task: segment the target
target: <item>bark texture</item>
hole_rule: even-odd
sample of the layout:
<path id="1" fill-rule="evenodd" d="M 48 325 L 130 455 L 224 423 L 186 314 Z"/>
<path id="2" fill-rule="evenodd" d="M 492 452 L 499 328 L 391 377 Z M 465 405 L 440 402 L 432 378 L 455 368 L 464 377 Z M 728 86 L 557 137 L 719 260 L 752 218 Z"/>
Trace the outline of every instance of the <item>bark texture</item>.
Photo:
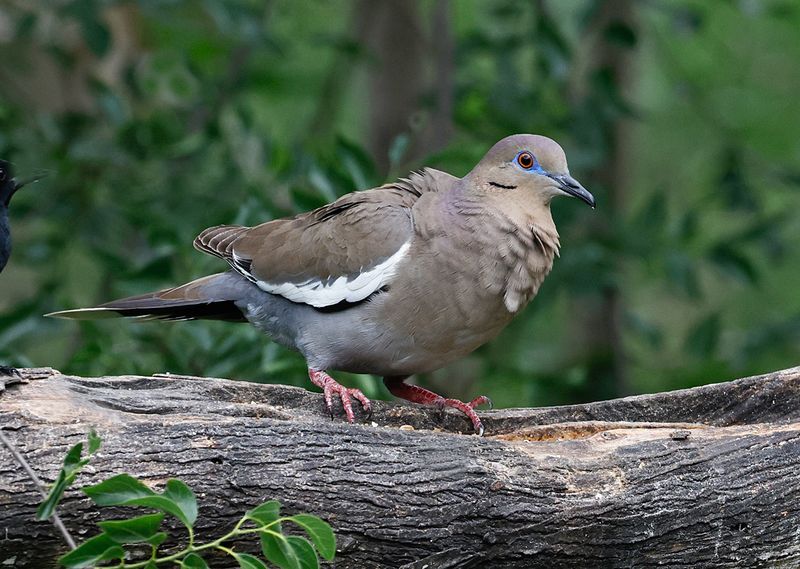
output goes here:
<path id="1" fill-rule="evenodd" d="M 679 391 L 580 405 L 537 409 L 511 409 L 482 413 L 489 437 L 468 436 L 470 425 L 460 414 L 378 401 L 370 423 L 350 425 L 326 415 L 321 395 L 291 387 L 178 376 L 81 378 L 46 369 L 23 370 L 24 380 L 0 378 L 0 425 L 42 479 L 51 483 L 68 448 L 95 426 L 104 444 L 78 482 L 86 485 L 127 470 L 158 489 L 168 477 L 180 477 L 194 489 L 200 502 L 199 538 L 220 536 L 250 507 L 269 498 L 279 499 L 287 512 L 305 511 L 323 516 L 335 528 L 338 544 L 336 568 L 567 567 L 800 567 L 800 367 L 762 376 Z M 51 567 L 65 547 L 52 524 L 32 520 L 40 495 L 5 447 L 0 447 L 0 559 L 2 567 Z M 69 492 L 60 510 L 65 524 L 81 540 L 94 533 L 101 512 L 77 491 Z M 228 559 L 210 559 L 212 567 L 230 567 Z M 253 549 L 256 541 L 237 544 L 239 550 Z"/>

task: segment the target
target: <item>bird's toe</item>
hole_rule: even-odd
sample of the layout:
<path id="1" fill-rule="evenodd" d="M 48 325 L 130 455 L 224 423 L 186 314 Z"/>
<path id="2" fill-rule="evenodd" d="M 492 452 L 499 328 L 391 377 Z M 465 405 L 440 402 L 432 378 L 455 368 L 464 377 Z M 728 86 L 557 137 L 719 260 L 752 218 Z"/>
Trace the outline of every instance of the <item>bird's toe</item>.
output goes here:
<path id="1" fill-rule="evenodd" d="M 361 390 L 354 388 L 348 390 L 351 396 L 360 402 L 362 408 L 367 414 L 370 419 L 372 415 L 372 410 L 371 401 L 365 396 Z"/>
<path id="2" fill-rule="evenodd" d="M 323 390 L 326 406 L 333 419 L 333 408 L 332 404 L 334 395 L 338 396 L 342 404 L 348 422 L 355 423 L 355 416 L 352 406 L 352 398 L 358 400 L 370 418 L 372 413 L 370 400 L 358 389 L 352 388 L 347 388 L 338 383 L 329 375 L 325 372 L 320 370 L 309 369 L 309 376 L 312 382 Z"/>
<path id="3" fill-rule="evenodd" d="M 484 433 L 484 427 L 479 417 L 473 408 L 473 404 L 474 402 L 486 397 L 482 396 L 469 403 L 467 403 L 454 399 L 444 399 L 443 404 L 442 402 L 443 407 L 449 407 L 454 408 L 464 413 L 471 422 L 473 426 L 475 433 L 482 437 Z M 485 403 L 482 400 L 479 404 Z"/>
<path id="4" fill-rule="evenodd" d="M 481 405 L 488 405 L 488 408 L 491 409 L 493 408 L 493 403 L 491 399 L 487 396 L 481 395 L 472 400 L 467 404 L 473 409 Z"/>

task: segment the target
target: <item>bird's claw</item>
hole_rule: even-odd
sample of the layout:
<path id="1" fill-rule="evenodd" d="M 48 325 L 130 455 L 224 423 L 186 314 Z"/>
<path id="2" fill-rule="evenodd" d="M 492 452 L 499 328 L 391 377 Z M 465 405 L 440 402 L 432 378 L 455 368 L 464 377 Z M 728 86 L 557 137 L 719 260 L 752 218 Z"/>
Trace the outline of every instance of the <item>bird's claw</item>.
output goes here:
<path id="1" fill-rule="evenodd" d="M 372 414 L 371 401 L 358 389 L 345 387 L 340 384 L 324 371 L 309 369 L 309 376 L 312 382 L 323 390 L 326 406 L 332 418 L 334 417 L 333 410 L 333 395 L 337 394 L 342 404 L 346 416 L 349 423 L 355 423 L 355 416 L 352 407 L 351 397 L 356 399 L 370 418 Z"/>
<path id="2" fill-rule="evenodd" d="M 474 409 L 475 406 L 487 403 L 491 405 L 491 401 L 486 396 L 480 396 L 468 403 L 455 399 L 447 399 L 443 398 L 438 403 L 441 408 L 450 407 L 458 410 L 465 414 L 472 424 L 475 431 L 478 436 L 483 436 L 484 432 L 484 427 L 479 417 Z"/>

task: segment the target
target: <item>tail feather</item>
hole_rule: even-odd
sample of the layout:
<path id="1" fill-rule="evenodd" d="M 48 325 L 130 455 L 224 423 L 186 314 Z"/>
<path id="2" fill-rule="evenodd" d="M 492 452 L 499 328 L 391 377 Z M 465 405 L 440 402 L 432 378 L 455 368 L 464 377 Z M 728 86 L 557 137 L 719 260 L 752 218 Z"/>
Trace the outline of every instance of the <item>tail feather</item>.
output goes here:
<path id="1" fill-rule="evenodd" d="M 60 311 L 47 314 L 48 317 L 88 320 L 122 317 L 134 318 L 138 320 L 192 320 L 196 319 L 238 321 L 247 321 L 235 303 L 235 289 L 245 283 L 249 285 L 242 277 L 229 272 L 201 278 L 178 287 L 112 301 L 95 307 Z"/>

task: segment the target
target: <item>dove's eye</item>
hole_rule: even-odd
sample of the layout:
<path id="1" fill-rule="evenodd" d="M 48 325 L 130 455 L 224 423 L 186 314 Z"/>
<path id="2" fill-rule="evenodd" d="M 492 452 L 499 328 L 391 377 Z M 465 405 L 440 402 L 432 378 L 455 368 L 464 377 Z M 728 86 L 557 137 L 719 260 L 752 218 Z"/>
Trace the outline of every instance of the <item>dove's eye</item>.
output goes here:
<path id="1" fill-rule="evenodd" d="M 518 154 L 516 160 L 518 165 L 522 168 L 526 170 L 531 170 L 538 166 L 538 163 L 535 157 L 531 153 L 527 151 L 523 151 Z"/>

